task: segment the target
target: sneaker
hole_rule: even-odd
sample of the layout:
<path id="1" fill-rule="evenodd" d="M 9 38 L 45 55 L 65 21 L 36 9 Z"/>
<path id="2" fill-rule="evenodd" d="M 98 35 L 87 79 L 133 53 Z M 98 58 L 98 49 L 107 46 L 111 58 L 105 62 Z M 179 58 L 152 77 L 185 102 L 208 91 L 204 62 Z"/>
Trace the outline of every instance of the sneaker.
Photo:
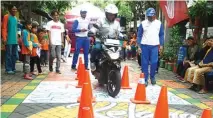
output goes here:
<path id="1" fill-rule="evenodd" d="M 33 80 L 33 78 L 28 75 L 30 74 L 25 74 L 24 77 L 24 79 L 29 80 Z"/>
<path id="2" fill-rule="evenodd" d="M 96 70 L 96 66 L 95 63 L 91 63 L 91 71 L 95 71 Z"/>
<path id="3" fill-rule="evenodd" d="M 148 81 L 146 81 L 145 84 L 146 88 L 148 85 Z"/>
<path id="4" fill-rule="evenodd" d="M 71 70 L 77 71 L 77 68 L 73 66 L 72 65 Z"/>
<path id="5" fill-rule="evenodd" d="M 43 75 L 45 73 L 42 72 L 40 73 L 37 74 L 39 75 Z"/>
<path id="6" fill-rule="evenodd" d="M 52 72 L 53 71 L 53 67 L 51 66 L 49 66 L 49 71 Z"/>
<path id="7" fill-rule="evenodd" d="M 56 73 L 61 74 L 61 71 L 60 70 L 56 70 Z"/>
<path id="8" fill-rule="evenodd" d="M 151 84 L 154 85 L 156 84 L 156 81 L 155 80 L 151 80 Z"/>
<path id="9" fill-rule="evenodd" d="M 13 71 L 8 71 L 5 73 L 13 75 L 14 74 L 16 73 Z"/>
<path id="10" fill-rule="evenodd" d="M 37 73 L 35 72 L 31 72 L 32 75 L 37 75 Z"/>

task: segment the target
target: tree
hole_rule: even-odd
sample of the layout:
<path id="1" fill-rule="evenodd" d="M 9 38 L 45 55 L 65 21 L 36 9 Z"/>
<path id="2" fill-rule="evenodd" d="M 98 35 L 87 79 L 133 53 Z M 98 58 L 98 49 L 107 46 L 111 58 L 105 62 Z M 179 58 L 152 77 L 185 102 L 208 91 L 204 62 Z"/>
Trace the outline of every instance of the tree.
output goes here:
<path id="1" fill-rule="evenodd" d="M 67 8 L 71 8 L 71 2 L 69 1 L 60 1 L 54 0 L 52 1 L 43 1 L 44 5 L 44 7 L 45 11 L 49 12 L 54 9 L 58 11 L 63 14 L 67 9 Z"/>
<path id="2" fill-rule="evenodd" d="M 197 25 L 197 27 L 194 32 L 194 34 L 198 34 L 195 37 L 199 43 L 200 45 L 201 43 L 200 39 L 201 37 L 201 32 L 203 28 L 205 28 L 204 30 L 204 34 L 203 38 L 205 39 L 207 37 L 208 27 L 208 16 L 212 14 L 213 12 L 213 4 L 204 0 L 199 0 L 193 4 L 192 7 L 189 8 L 189 15 L 191 19 L 192 22 L 193 20 L 196 27 Z"/>
<path id="3" fill-rule="evenodd" d="M 56 0 L 52 1 L 5 1 L 1 2 L 1 5 L 5 7 L 6 9 L 7 7 L 7 6 L 11 4 L 16 5 L 17 8 L 20 14 L 20 17 L 25 20 L 24 17 L 23 11 L 24 9 L 28 9 L 28 18 L 31 18 L 31 11 L 34 9 L 38 9 L 38 8 L 45 11 L 49 13 L 50 12 L 54 9 L 58 10 L 61 14 L 59 15 L 64 15 L 64 13 L 66 9 L 71 7 L 71 2 L 69 1 L 59 1 Z M 60 17 L 63 18 L 65 17 Z"/>
<path id="4" fill-rule="evenodd" d="M 127 22 L 130 22 L 131 21 L 133 17 L 131 8 L 127 1 L 118 1 L 116 4 L 117 7 L 118 5 L 119 13 L 118 12 L 119 16 L 122 16 L 126 18 Z"/>

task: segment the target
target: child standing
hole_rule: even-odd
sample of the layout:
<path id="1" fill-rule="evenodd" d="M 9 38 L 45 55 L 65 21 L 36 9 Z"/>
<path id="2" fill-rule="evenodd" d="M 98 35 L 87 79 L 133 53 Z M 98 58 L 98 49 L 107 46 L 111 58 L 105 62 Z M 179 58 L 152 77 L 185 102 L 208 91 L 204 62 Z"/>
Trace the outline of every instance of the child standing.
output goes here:
<path id="1" fill-rule="evenodd" d="M 41 44 L 41 57 L 40 55 L 41 59 L 41 64 L 47 66 L 48 62 L 48 55 L 49 45 L 48 47 L 49 44 L 48 35 L 45 29 L 44 28 L 40 30 L 38 34 L 39 34 L 39 40 Z"/>
<path id="2" fill-rule="evenodd" d="M 23 65 L 24 79 L 30 80 L 34 79 L 31 77 L 30 70 L 30 56 L 32 52 L 32 43 L 30 39 L 30 31 L 32 27 L 31 21 L 26 21 L 25 25 L 25 29 L 23 30 L 22 37 L 22 45 L 21 52 L 23 56 Z"/>
<path id="3" fill-rule="evenodd" d="M 43 74 L 42 73 L 40 62 L 40 56 L 39 58 L 40 54 L 40 50 L 39 52 L 41 45 L 38 40 L 36 33 L 37 33 L 37 24 L 33 24 L 32 26 L 31 33 L 31 39 L 33 47 L 30 60 L 30 70 L 31 74 L 36 75 L 38 75 L 35 73 L 34 72 L 34 66 L 36 63 L 37 67 L 38 73 L 39 74 Z"/>

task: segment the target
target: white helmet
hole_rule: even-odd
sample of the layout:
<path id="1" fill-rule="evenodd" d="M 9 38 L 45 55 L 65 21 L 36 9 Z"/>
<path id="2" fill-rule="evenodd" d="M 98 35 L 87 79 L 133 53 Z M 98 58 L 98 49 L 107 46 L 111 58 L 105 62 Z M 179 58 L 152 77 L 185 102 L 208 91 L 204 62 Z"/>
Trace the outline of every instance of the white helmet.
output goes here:
<path id="1" fill-rule="evenodd" d="M 118 12 L 118 7 L 117 9 L 116 5 L 112 4 L 110 4 L 105 7 L 105 12 L 113 14 L 117 14 Z"/>
<path id="2" fill-rule="evenodd" d="M 80 13 L 87 13 L 87 12 L 86 8 L 81 8 Z"/>

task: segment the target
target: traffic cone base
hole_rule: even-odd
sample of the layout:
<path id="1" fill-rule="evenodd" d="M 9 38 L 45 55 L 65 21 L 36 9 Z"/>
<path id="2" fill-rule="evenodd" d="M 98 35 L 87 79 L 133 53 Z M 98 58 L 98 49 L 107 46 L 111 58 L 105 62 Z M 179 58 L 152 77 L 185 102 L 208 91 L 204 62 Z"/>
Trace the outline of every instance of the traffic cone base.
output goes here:
<path id="1" fill-rule="evenodd" d="M 135 93 L 135 97 L 130 99 L 130 101 L 136 104 L 150 104 L 150 101 L 147 100 L 146 95 L 146 91 L 145 82 L 144 75 L 142 72 L 140 75 L 140 78 L 138 82 L 137 88 Z"/>
<path id="2" fill-rule="evenodd" d="M 121 87 L 121 89 L 133 89 L 130 87 Z"/>
<path id="3" fill-rule="evenodd" d="M 78 118 L 94 118 L 94 115 L 91 108 L 89 107 L 82 107 L 81 109 L 82 111 L 81 116 Z"/>
<path id="4" fill-rule="evenodd" d="M 77 85 L 76 88 L 82 88 L 82 85 Z"/>
<path id="5" fill-rule="evenodd" d="M 169 118 L 169 112 L 168 99 L 167 92 L 168 94 L 167 89 L 167 87 L 166 86 L 162 86 L 161 89 L 160 94 L 158 98 L 158 103 L 157 101 L 156 108 L 154 114 L 154 118 Z"/>
<path id="6" fill-rule="evenodd" d="M 92 99 L 93 104 L 95 101 L 96 103 L 96 98 L 94 96 Z M 78 97 L 77 102 L 80 103 L 81 99 L 81 97 Z"/>
<path id="7" fill-rule="evenodd" d="M 92 102 L 92 98 L 89 96 L 91 96 L 89 91 L 90 87 L 89 89 L 89 84 L 88 83 L 84 83 L 83 86 L 81 96 L 81 102 L 80 102 L 78 114 L 78 118 L 89 118 L 91 117 L 87 117 L 84 113 L 83 107 L 84 109 L 84 107 L 88 107 L 91 109 L 89 111 L 92 115 L 91 114 L 92 118 L 94 117 Z"/>
<path id="8" fill-rule="evenodd" d="M 133 98 L 132 98 L 129 100 L 133 103 L 138 104 L 150 104 L 151 102 L 147 100 L 146 101 L 142 101 L 136 100 Z"/>

